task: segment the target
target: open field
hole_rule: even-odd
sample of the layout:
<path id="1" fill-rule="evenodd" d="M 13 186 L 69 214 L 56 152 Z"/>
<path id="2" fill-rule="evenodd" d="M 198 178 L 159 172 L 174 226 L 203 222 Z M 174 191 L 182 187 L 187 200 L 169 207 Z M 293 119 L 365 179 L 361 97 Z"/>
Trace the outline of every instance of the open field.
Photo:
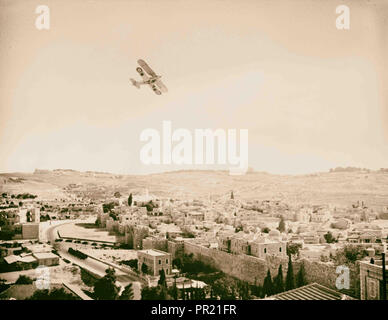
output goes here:
<path id="1" fill-rule="evenodd" d="M 114 242 L 116 241 L 116 237 L 108 234 L 110 233 L 101 229 L 97 229 L 85 228 L 76 224 L 64 224 L 56 228 L 62 237 L 76 238 L 93 240 L 100 241 L 109 241 Z"/>
<path id="2" fill-rule="evenodd" d="M 137 252 L 136 250 L 116 249 L 95 249 L 88 247 L 84 247 L 86 248 L 82 248 L 82 252 L 84 252 L 96 258 L 100 259 L 104 261 L 116 263 L 118 264 L 119 261 L 126 260 L 137 259 Z"/>

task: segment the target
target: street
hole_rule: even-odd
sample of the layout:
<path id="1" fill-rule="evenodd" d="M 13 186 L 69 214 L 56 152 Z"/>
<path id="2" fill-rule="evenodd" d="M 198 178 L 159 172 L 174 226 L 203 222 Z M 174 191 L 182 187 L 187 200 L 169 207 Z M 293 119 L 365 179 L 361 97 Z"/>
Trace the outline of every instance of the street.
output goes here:
<path id="1" fill-rule="evenodd" d="M 79 266 L 101 277 L 105 276 L 105 270 L 112 266 L 110 266 L 102 262 L 89 258 L 83 260 L 76 257 L 68 253 L 66 249 L 60 243 L 56 243 L 54 240 L 58 238 L 56 228 L 62 224 L 60 224 L 48 227 L 46 231 L 46 237 L 48 242 L 49 240 L 52 245 L 57 244 L 56 247 L 57 251 L 60 253 L 61 257 L 66 259 Z M 141 285 L 139 281 L 136 281 L 137 279 L 130 275 L 116 268 L 114 268 L 116 272 L 117 284 L 124 287 L 132 282 L 133 284 L 134 300 L 141 300 Z M 76 223 L 76 220 L 67 222 L 68 223 Z"/>

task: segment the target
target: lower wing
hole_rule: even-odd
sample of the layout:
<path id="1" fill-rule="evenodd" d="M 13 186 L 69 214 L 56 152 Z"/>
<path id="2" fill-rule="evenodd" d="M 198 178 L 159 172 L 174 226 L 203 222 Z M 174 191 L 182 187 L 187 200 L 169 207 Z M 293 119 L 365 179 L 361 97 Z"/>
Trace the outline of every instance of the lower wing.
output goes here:
<path id="1" fill-rule="evenodd" d="M 155 83 L 160 89 L 162 92 L 167 92 L 168 90 L 166 86 L 165 86 L 161 80 L 157 80 Z"/>
<path id="2" fill-rule="evenodd" d="M 151 84 L 150 84 L 151 89 L 156 93 L 154 94 L 161 95 L 162 93 L 155 85 Z"/>

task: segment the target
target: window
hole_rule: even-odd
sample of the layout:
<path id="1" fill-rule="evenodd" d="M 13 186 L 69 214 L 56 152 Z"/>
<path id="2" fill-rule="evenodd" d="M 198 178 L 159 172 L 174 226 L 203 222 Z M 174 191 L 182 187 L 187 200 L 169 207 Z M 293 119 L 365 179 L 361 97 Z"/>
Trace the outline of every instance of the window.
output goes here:
<path id="1" fill-rule="evenodd" d="M 282 248 L 280 246 L 279 251 L 280 252 L 282 252 Z"/>
<path id="2" fill-rule="evenodd" d="M 267 251 L 266 247 L 265 249 L 264 247 L 264 253 L 268 252 Z"/>
<path id="3" fill-rule="evenodd" d="M 368 279 L 369 285 L 369 297 L 372 298 L 376 298 L 377 296 L 377 290 L 376 281 L 375 283 L 374 279 Z"/>
<path id="4" fill-rule="evenodd" d="M 166 264 L 168 264 L 168 259 L 166 259 Z"/>
<path id="5" fill-rule="evenodd" d="M 159 260 L 159 264 L 161 264 L 161 260 Z"/>

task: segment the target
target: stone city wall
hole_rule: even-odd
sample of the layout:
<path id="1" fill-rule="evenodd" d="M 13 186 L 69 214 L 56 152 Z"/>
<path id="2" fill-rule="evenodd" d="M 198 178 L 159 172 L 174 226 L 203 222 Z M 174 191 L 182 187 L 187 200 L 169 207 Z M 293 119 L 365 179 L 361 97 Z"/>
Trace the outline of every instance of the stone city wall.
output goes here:
<path id="1" fill-rule="evenodd" d="M 264 259 L 242 254 L 231 254 L 217 249 L 213 249 L 187 242 L 184 242 L 184 253 L 189 254 L 193 254 L 195 258 L 220 270 L 229 275 L 252 284 L 262 285 L 269 269 L 273 278 L 278 274 L 279 265 L 282 264 L 283 274 L 283 278 L 285 279 L 288 267 L 288 258 L 283 258 L 272 256 L 268 256 Z M 338 290 L 336 286 L 336 279 L 340 276 L 336 272 L 337 266 L 323 262 L 309 261 L 305 259 L 293 261 L 293 267 L 295 278 L 302 263 L 306 272 L 306 279 L 309 284 L 315 282 L 333 289 Z M 359 283 L 359 264 L 348 266 L 350 273 L 350 289 L 342 291 L 354 297 L 359 297 L 360 286 Z"/>

